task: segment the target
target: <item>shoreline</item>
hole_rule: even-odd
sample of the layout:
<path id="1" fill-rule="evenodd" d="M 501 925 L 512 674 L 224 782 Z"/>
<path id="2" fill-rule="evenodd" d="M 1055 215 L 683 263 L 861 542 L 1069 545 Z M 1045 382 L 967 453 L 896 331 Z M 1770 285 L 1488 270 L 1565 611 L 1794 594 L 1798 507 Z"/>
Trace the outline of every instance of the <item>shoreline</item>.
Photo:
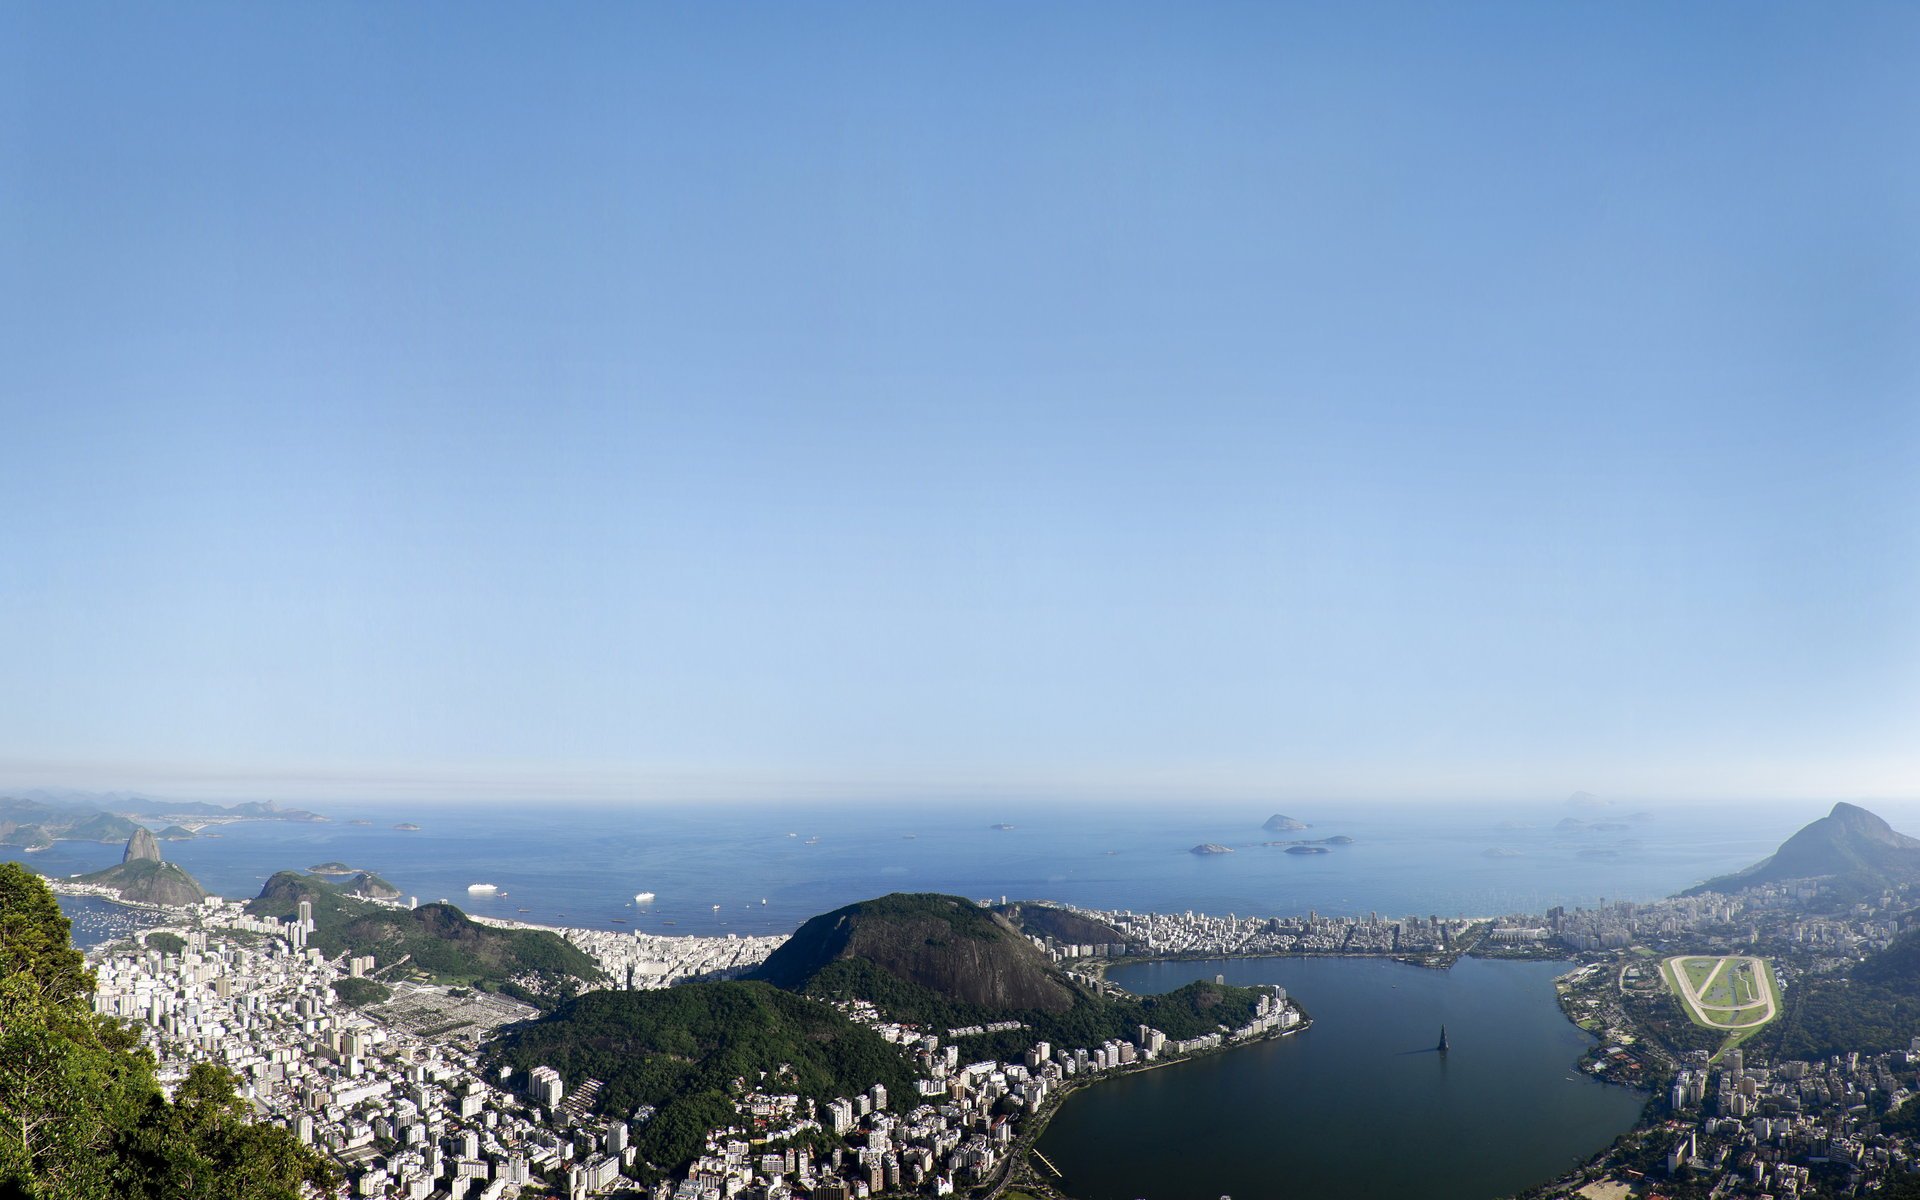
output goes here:
<path id="1" fill-rule="evenodd" d="M 985 1200 L 998 1200 L 1010 1189 L 1018 1187 L 1030 1190 L 1041 1196 L 1072 1200 L 1070 1194 L 1054 1184 L 1038 1178 L 1034 1172 L 1031 1156 L 1039 1153 L 1037 1145 L 1052 1120 L 1071 1097 L 1107 1082 L 1160 1069 L 1195 1063 L 1235 1051 L 1297 1035 L 1311 1028 L 1314 1020 L 1302 1007 L 1302 1021 L 1293 1027 L 1268 1033 L 1256 1038 L 1166 1060 L 1135 1064 L 1125 1069 L 1113 1070 L 1057 1090 L 1031 1119 L 1029 1130 L 1023 1131 L 1008 1154 L 999 1179 L 985 1194 Z M 1056 1172 L 1056 1179 L 1065 1178 Z M 1031 1178 L 1019 1178 L 1023 1173 Z"/>

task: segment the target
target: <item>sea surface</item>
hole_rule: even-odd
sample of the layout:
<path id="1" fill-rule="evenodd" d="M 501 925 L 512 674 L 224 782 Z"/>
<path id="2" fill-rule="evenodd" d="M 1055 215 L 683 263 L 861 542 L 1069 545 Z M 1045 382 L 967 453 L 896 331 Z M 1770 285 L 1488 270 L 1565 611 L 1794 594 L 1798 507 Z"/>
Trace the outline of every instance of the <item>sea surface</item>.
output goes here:
<path id="1" fill-rule="evenodd" d="M 1271 808 L 1204 808 L 1174 801 L 1152 806 L 1052 806 L 1010 801 L 941 806 L 567 808 L 559 806 L 315 806 L 333 819 L 323 822 L 248 821 L 213 827 L 196 840 L 162 843 L 162 851 L 218 895 L 249 898 L 274 871 L 337 861 L 376 872 L 421 901 L 448 899 L 475 913 L 542 923 L 670 933 L 782 934 L 818 912 L 891 891 L 942 891 L 977 898 L 1050 899 L 1098 908 L 1273 915 L 1300 913 L 1487 915 L 1662 896 L 1763 857 L 1796 828 L 1826 811 L 1827 804 L 1770 807 L 1364 804 L 1287 807 L 1312 829 L 1271 835 L 1260 829 Z M 52 876 L 88 871 L 120 861 L 122 846 L 63 842 L 43 852 L 0 851 Z M 1292 855 L 1262 841 L 1335 835 L 1356 839 L 1323 855 Z M 1233 854 L 1196 857 L 1189 848 L 1205 841 L 1230 846 Z M 495 896 L 469 895 L 473 883 L 495 884 Z"/>
<path id="2" fill-rule="evenodd" d="M 1312 1012 L 1312 1028 L 1284 1039 L 1096 1084 L 1069 1097 L 1038 1142 L 1077 1200 L 1250 1200 L 1286 1196 L 1344 1200 L 1421 1196 L 1422 1200 L 1487 1200 L 1543 1183 L 1600 1151 L 1635 1122 L 1647 1095 L 1580 1076 L 1573 1066 L 1592 1039 L 1562 1017 L 1551 981 L 1570 964 L 1464 959 L 1447 972 L 1358 957 L 1145 964 L 1115 969 L 1110 978 L 1135 992 L 1156 993 L 1218 974 L 1235 984 L 1279 983 Z M 1443 1023 L 1451 1046 L 1444 1056 L 1434 1050 Z"/>

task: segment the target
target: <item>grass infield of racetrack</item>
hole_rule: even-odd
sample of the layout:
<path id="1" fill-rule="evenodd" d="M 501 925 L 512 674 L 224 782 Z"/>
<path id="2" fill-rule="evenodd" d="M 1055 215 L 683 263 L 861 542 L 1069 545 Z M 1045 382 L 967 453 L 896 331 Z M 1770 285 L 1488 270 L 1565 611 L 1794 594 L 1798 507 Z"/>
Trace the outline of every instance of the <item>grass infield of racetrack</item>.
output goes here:
<path id="1" fill-rule="evenodd" d="M 1773 1018 L 1760 1019 L 1763 1009 L 1750 977 L 1729 975 L 1732 965 L 1715 980 L 1713 988 L 1701 997 L 1702 1004 L 1738 1005 L 1744 1003 L 1751 1006 L 1748 1010 L 1725 1014 L 1721 1021 L 1706 1018 L 1722 1014 L 1700 1014 L 1686 1000 L 1675 973 L 1676 969 L 1683 970 L 1696 991 L 1712 974 L 1722 960 L 1740 960 L 1759 957 L 1750 955 L 1681 955 L 1677 966 L 1671 958 L 1660 963 L 1663 978 L 1676 1001 L 1693 1024 L 1728 1035 L 1714 1056 L 1715 1060 L 1763 1028 L 1783 1010 L 1784 1002 L 1773 966 L 1761 959 L 1765 981 L 1773 1000 Z"/>

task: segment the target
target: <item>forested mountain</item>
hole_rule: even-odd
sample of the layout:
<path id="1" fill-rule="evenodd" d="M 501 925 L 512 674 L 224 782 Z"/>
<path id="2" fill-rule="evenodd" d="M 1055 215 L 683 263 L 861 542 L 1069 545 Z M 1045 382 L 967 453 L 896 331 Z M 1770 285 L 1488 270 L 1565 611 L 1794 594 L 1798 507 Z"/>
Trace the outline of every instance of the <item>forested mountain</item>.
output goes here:
<path id="1" fill-rule="evenodd" d="M 643 1103 L 659 1110 L 634 1140 L 640 1156 L 660 1169 L 673 1170 L 697 1156 L 707 1130 L 729 1123 L 735 1108 L 728 1096 L 744 1088 L 800 1094 L 821 1103 L 883 1085 L 901 1103 L 914 1097 L 914 1075 L 902 1050 L 827 1005 L 755 982 L 720 982 L 637 992 L 593 992 L 564 1003 L 550 1016 L 508 1032 L 492 1049 L 493 1060 L 525 1072 L 538 1065 L 554 1066 L 571 1086 L 588 1076 L 606 1082 L 597 1104 L 601 1112 L 626 1120 Z"/>
<path id="2" fill-rule="evenodd" d="M 541 1003 L 576 990 L 579 983 L 599 982 L 604 975 L 587 954 L 552 932 L 500 928 L 476 923 L 451 904 L 427 904 L 411 910 L 367 901 L 320 877 L 287 871 L 276 873 L 246 907 L 252 915 L 286 920 L 296 917 L 300 900 L 310 900 L 316 929 L 309 942 L 331 958 L 347 952 L 373 955 L 382 969 L 406 962 L 405 969 L 441 982 L 485 986 Z M 533 975 L 541 985 L 531 992 L 511 981 Z"/>
<path id="3" fill-rule="evenodd" d="M 1845 802 L 1837 803 L 1829 814 L 1800 829 L 1771 856 L 1739 872 L 1709 880 L 1681 894 L 1693 895 L 1708 891 L 1731 892 L 1759 884 L 1811 877 L 1832 877 L 1848 884 L 1870 887 L 1920 881 L 1920 840 L 1896 832 L 1885 820 L 1866 809 Z"/>

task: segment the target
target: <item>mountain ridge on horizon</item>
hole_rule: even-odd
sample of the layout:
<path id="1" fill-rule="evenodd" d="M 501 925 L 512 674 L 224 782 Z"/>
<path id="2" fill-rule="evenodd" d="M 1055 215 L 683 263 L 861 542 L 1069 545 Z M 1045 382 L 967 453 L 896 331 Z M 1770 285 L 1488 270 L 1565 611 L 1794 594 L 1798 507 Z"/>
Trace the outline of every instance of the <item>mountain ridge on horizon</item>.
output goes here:
<path id="1" fill-rule="evenodd" d="M 1858 804 L 1837 801 L 1829 813 L 1799 829 L 1770 856 L 1739 871 L 1710 879 L 1678 893 L 1683 896 L 1738 891 L 1762 884 L 1809 878 L 1834 878 L 1867 886 L 1920 881 L 1920 839 L 1897 832 L 1885 819 Z"/>

